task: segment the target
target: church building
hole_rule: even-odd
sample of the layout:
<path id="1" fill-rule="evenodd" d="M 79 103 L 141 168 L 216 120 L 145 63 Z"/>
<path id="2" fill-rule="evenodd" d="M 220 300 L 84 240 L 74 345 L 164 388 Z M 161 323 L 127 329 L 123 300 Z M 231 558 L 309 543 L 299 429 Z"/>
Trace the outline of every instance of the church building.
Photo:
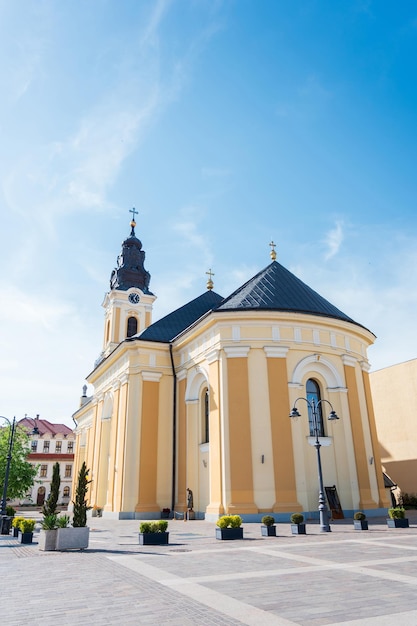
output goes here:
<path id="1" fill-rule="evenodd" d="M 130 235 L 123 242 L 104 302 L 104 330 L 102 352 L 87 380 L 94 388 L 94 395 L 87 397 L 85 388 L 80 407 L 75 413 L 77 443 L 74 475 L 84 460 L 90 471 L 90 504 L 102 507 L 104 516 L 144 519 L 159 518 L 163 508 L 180 513 L 187 510 L 187 489 L 193 492 L 193 512 L 196 517 L 214 520 L 225 513 L 242 515 L 245 521 L 257 521 L 268 512 L 284 522 L 292 512 L 303 511 L 307 517 L 317 516 L 319 488 L 315 444 L 319 439 L 324 484 L 331 508 L 350 516 L 359 509 L 374 516 L 390 505 L 384 487 L 369 381 L 367 350 L 376 338 L 371 332 L 338 309 L 277 262 L 273 243 L 271 254 L 272 262 L 225 299 L 214 291 L 211 275 L 204 293 L 152 324 L 152 310 L 156 295 L 151 291 L 150 276 L 144 265 L 145 254 L 135 232 L 136 222 L 132 219 Z M 289 418 L 295 404 L 300 417 Z M 326 419 L 333 409 L 340 419 Z"/>

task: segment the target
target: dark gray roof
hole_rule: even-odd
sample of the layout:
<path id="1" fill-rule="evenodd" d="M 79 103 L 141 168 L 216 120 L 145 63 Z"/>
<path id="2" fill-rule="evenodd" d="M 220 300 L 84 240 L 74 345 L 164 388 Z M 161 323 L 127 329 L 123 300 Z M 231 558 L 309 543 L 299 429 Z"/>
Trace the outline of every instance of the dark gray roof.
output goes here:
<path id="1" fill-rule="evenodd" d="M 125 340 L 130 341 L 138 339 L 142 340 L 167 343 L 172 341 L 206 314 L 211 311 L 220 312 L 244 310 L 267 310 L 303 313 L 342 320 L 361 326 L 321 296 L 280 264 L 274 261 L 225 299 L 217 293 L 209 290 L 182 307 L 174 311 L 151 325 L 140 334 Z"/>
<path id="2" fill-rule="evenodd" d="M 274 310 L 303 313 L 334 318 L 358 324 L 346 315 L 277 262 L 273 262 L 229 296 L 215 309 L 219 311 L 250 309 L 255 310 Z"/>
<path id="3" fill-rule="evenodd" d="M 223 297 L 211 290 L 207 290 L 203 294 L 154 323 L 143 331 L 140 335 L 130 338 L 131 340 L 136 339 L 166 343 L 171 341 L 178 335 L 189 327 L 209 311 L 215 308 L 223 301 Z"/>

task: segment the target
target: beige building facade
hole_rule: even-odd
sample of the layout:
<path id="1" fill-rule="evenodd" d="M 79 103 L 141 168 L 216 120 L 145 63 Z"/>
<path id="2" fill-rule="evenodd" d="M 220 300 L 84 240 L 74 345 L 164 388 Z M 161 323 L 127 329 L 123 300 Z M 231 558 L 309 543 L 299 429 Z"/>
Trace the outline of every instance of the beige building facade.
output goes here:
<path id="1" fill-rule="evenodd" d="M 398 364 L 373 372 L 370 378 L 372 395 L 374 402 L 381 459 L 384 470 L 397 485 L 403 493 L 417 494 L 417 428 L 416 424 L 417 406 L 417 358 L 409 361 Z"/>
<path id="2" fill-rule="evenodd" d="M 375 515 L 389 505 L 383 481 L 368 371 L 367 350 L 374 340 L 372 332 L 353 321 L 278 263 L 273 250 L 271 263 L 226 299 L 215 293 L 210 279 L 205 293 L 153 324 L 151 317 L 155 295 L 149 291 L 150 276 L 144 268 L 144 254 L 132 220 L 132 233 L 123 243 L 104 303 L 105 316 L 102 354 L 86 380 L 94 387 L 94 395 L 82 397 L 80 407 L 75 414 L 77 443 L 75 475 L 84 460 L 91 472 L 91 504 L 103 507 L 105 515 L 122 518 L 156 518 L 164 508 L 181 513 L 187 509 L 187 488 L 193 491 L 193 509 L 196 517 L 214 519 L 225 513 L 241 514 L 247 521 L 260 519 L 268 511 L 285 521 L 293 511 L 301 511 L 312 517 L 317 516 L 318 484 L 314 430 L 307 400 L 321 401 L 320 428 L 321 459 L 325 486 L 335 489 L 345 516 L 359 509 Z M 301 417 L 294 420 L 288 416 L 296 401 Z M 326 420 L 331 407 L 337 412 L 340 420 Z"/>

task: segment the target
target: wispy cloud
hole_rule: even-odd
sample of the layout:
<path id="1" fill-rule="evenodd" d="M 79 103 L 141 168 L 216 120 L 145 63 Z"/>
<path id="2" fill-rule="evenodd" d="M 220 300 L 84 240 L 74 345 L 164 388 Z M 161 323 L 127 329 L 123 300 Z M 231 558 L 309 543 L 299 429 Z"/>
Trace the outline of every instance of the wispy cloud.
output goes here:
<path id="1" fill-rule="evenodd" d="M 324 243 L 328 251 L 325 254 L 325 259 L 328 260 L 335 256 L 339 251 L 344 239 L 343 223 L 340 221 L 338 221 L 333 229 L 328 232 L 324 240 Z"/>

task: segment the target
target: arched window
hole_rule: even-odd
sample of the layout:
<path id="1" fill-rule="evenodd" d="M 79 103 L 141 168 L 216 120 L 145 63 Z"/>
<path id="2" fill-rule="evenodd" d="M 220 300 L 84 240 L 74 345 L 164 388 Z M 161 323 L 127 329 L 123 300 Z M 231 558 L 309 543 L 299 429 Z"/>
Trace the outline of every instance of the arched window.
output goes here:
<path id="1" fill-rule="evenodd" d="M 106 343 L 108 343 L 110 338 L 110 322 L 108 319 L 106 326 Z"/>
<path id="2" fill-rule="evenodd" d="M 320 388 L 317 382 L 312 379 L 308 379 L 306 386 L 306 395 L 309 402 L 315 405 L 316 409 L 316 419 L 314 418 L 312 408 L 308 407 L 309 422 L 309 426 L 310 436 L 316 436 L 316 434 L 321 437 L 325 437 L 324 429 L 324 425 L 321 408 L 321 405 L 318 404 L 321 399 Z M 317 428 L 318 433 L 317 434 L 315 428 Z"/>
<path id="3" fill-rule="evenodd" d="M 203 389 L 202 400 L 202 443 L 209 443 L 209 392 L 207 388 Z"/>
<path id="4" fill-rule="evenodd" d="M 69 498 L 70 494 L 70 488 L 71 487 L 67 486 L 65 488 L 64 486 L 63 493 L 63 497 L 65 498 Z"/>
<path id="5" fill-rule="evenodd" d="M 131 337 L 137 333 L 137 319 L 134 317 L 130 317 L 128 318 L 127 327 L 127 337 Z"/>

